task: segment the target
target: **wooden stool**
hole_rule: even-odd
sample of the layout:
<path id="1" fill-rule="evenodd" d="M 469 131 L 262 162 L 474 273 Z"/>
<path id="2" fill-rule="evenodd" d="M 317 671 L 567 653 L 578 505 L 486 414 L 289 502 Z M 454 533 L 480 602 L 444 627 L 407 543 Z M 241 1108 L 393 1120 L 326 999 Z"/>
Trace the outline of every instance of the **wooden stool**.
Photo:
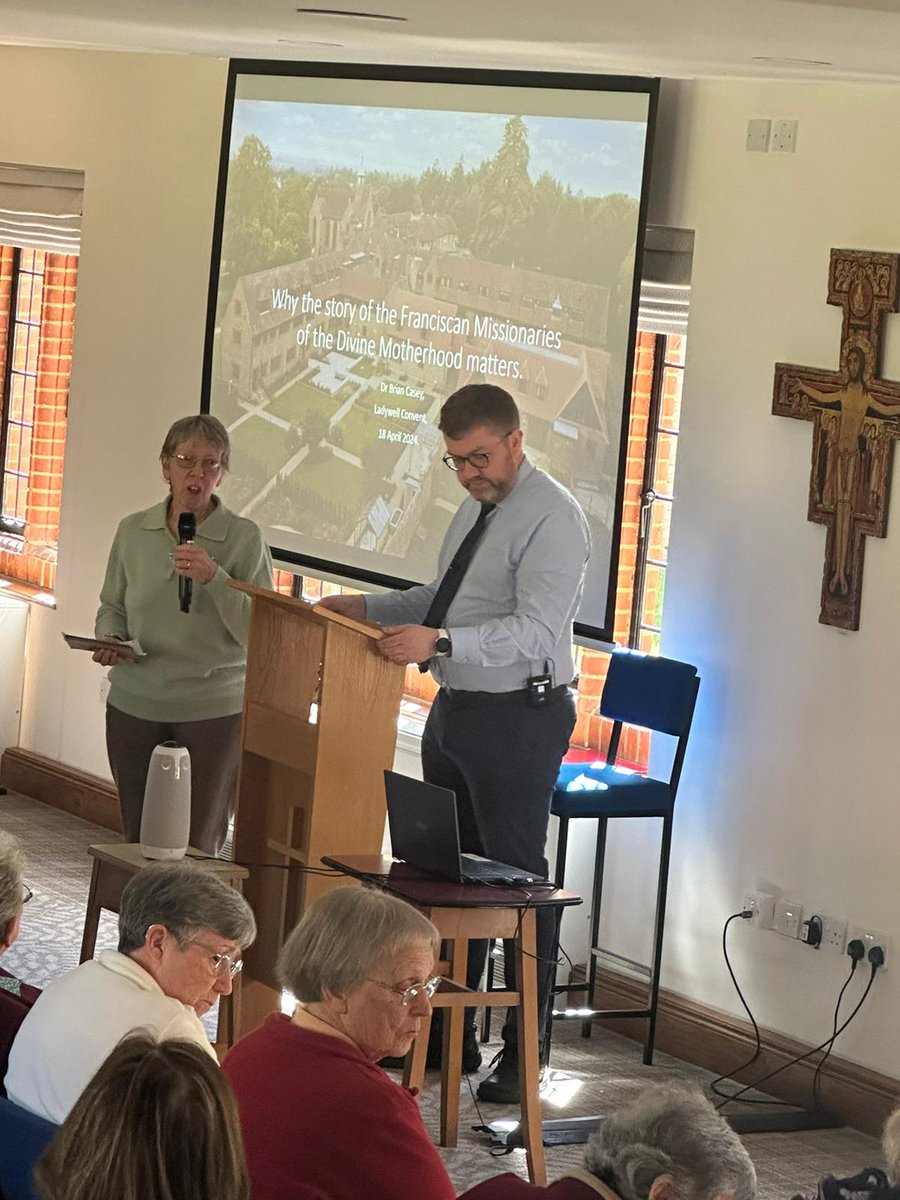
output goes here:
<path id="1" fill-rule="evenodd" d="M 91 845 L 87 850 L 94 859 L 79 962 L 83 962 L 93 957 L 101 908 L 118 914 L 123 890 L 130 879 L 145 867 L 156 861 L 143 857 L 139 844 L 127 843 Z M 227 1048 L 233 1044 L 240 1021 L 241 977 L 239 972 L 233 979 L 232 994 L 220 998 L 216 1046 Z M 208 858 L 200 851 L 189 847 L 186 856 L 200 868 L 209 872 L 237 891 L 243 892 L 243 881 L 250 875 L 247 868 L 228 860 Z"/>

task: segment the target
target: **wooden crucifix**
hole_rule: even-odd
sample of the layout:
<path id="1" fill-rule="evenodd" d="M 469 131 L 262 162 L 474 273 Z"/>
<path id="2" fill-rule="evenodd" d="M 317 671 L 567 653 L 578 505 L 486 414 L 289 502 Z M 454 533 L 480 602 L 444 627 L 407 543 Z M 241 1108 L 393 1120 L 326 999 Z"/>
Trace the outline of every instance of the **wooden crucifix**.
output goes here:
<path id="1" fill-rule="evenodd" d="M 900 254 L 831 249 L 827 303 L 843 307 L 839 371 L 831 371 L 785 363 L 776 363 L 772 413 L 814 422 L 814 429 L 807 519 L 827 526 L 819 622 L 855 631 L 859 625 L 865 537 L 885 537 L 895 439 L 900 437 L 900 384 L 880 379 L 882 327 L 886 313 L 898 311 L 900 300 Z"/>

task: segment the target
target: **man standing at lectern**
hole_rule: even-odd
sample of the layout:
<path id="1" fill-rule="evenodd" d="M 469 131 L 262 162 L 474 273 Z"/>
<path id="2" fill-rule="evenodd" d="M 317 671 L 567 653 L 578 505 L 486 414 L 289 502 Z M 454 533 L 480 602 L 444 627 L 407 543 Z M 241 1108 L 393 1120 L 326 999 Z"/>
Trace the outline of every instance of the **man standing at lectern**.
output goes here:
<path id="1" fill-rule="evenodd" d="M 450 524 L 440 552 L 438 577 L 433 583 L 383 595 L 328 597 L 321 606 L 384 624 L 387 635 L 377 646 L 389 660 L 430 670 L 441 686 L 430 713 L 421 743 L 424 780 L 456 792 L 462 850 L 507 862 L 544 878 L 548 873 L 545 846 L 552 789 L 574 725 L 572 629 L 590 549 L 588 527 L 579 505 L 563 487 L 526 460 L 518 408 L 506 390 L 490 384 L 469 384 L 452 395 L 442 407 L 438 424 L 448 449 L 443 459 L 468 493 Z M 504 1048 L 496 1068 L 478 1087 L 480 1099 L 514 1103 L 519 1097 L 516 1029 L 509 1020 L 504 1030 Z M 555 918 L 551 910 L 537 911 L 537 967 L 541 1029 L 555 973 Z M 483 971 L 488 943 L 472 941 L 469 952 L 469 984 L 476 987 Z M 463 1063 L 468 1071 L 480 1065 L 474 1024 L 467 1022 Z M 512 955 L 508 953 L 506 971 L 510 980 Z"/>

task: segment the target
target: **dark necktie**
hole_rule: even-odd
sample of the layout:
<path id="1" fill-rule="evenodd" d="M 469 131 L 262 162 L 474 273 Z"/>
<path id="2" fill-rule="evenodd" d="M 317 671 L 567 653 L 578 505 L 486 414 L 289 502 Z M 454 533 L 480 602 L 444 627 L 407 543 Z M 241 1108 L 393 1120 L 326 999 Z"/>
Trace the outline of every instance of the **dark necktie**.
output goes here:
<path id="1" fill-rule="evenodd" d="M 460 586 L 473 557 L 478 544 L 484 532 L 487 518 L 497 505 L 490 503 L 483 503 L 477 519 L 456 551 L 435 593 L 423 622 L 424 627 L 441 628 L 451 604 Z M 430 659 L 418 664 L 420 672 L 424 673 L 429 669 Z"/>

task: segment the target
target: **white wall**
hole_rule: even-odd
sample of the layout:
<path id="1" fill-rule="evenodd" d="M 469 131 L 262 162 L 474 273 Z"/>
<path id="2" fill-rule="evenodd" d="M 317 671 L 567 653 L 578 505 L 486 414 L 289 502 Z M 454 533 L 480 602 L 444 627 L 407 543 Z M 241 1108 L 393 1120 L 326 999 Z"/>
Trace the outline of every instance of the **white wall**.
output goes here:
<path id="1" fill-rule="evenodd" d="M 867 548 L 861 631 L 847 635 L 816 623 L 825 531 L 805 521 L 812 426 L 771 416 L 773 363 L 780 360 L 835 367 L 841 316 L 824 304 L 829 250 L 833 245 L 900 251 L 900 159 L 891 133 L 900 118 L 900 89 L 880 86 L 723 83 L 681 85 L 668 131 L 669 169 L 658 176 L 651 220 L 696 229 L 694 292 L 666 615 L 665 652 L 699 663 L 703 677 L 698 715 L 677 810 L 664 983 L 676 991 L 737 1013 L 719 950 L 721 924 L 747 890 L 769 880 L 804 902 L 866 922 L 896 935 L 899 739 L 895 732 L 900 649 L 895 613 L 900 609 L 900 530 Z M 4 49 L 0 51 L 0 161 L 68 166 L 86 171 L 85 218 L 60 551 L 58 610 L 32 612 L 21 743 L 26 747 L 105 776 L 99 668 L 64 647 L 59 633 L 90 629 L 110 539 L 119 517 L 162 495 L 155 462 L 158 440 L 172 418 L 197 408 L 225 64 L 201 59 Z M 804 1039 L 825 1038 L 845 963 L 766 934 L 735 928 L 734 958 L 762 1023 Z M 608 945 L 635 958 L 647 951 L 649 895 L 636 895 L 634 880 L 650 877 L 655 838 L 627 830 L 613 837 Z M 900 1025 L 893 1019 L 900 987 L 900 958 L 839 1045 L 840 1053 L 900 1078 Z M 799 118 L 796 155 L 747 154 L 742 147 L 749 117 Z M 891 331 L 885 373 L 900 378 L 900 332 Z"/>
<path id="2" fill-rule="evenodd" d="M 661 130 L 670 162 L 658 180 L 651 220 L 696 230 L 689 343 L 665 616 L 664 653 L 699 664 L 702 676 L 699 706 L 676 812 L 664 987 L 739 1014 L 719 949 L 723 920 L 740 907 L 743 892 L 768 883 L 819 911 L 855 918 L 891 935 L 900 954 L 897 852 L 900 841 L 900 739 L 896 730 L 900 668 L 900 529 L 895 509 L 887 540 L 868 540 L 860 631 L 849 634 L 817 623 L 826 530 L 806 520 L 812 425 L 771 415 L 775 361 L 835 368 L 838 364 L 841 311 L 825 304 L 831 247 L 900 251 L 900 154 L 891 133 L 900 118 L 900 89 L 888 86 L 697 83 L 680 86 L 675 128 Z M 739 924 L 730 934 L 738 974 L 760 1023 L 813 1043 L 829 1036 L 834 1003 L 849 963 Z M 900 1078 L 900 959 L 895 959 L 838 1045 L 839 1054 Z M 632 913 L 634 868 L 654 841 L 625 837 L 619 841 L 615 922 L 608 941 L 624 953 L 647 941 Z M 743 146 L 748 118 L 798 118 L 799 136 L 795 155 L 747 153 Z M 884 375 L 900 379 L 900 315 L 889 318 Z M 861 996 L 866 967 L 848 990 L 848 998 Z"/>
<path id="3" fill-rule="evenodd" d="M 21 745 L 108 778 L 103 736 L 102 669 L 64 646 L 61 632 L 90 632 L 111 537 L 121 516 L 154 502 L 164 494 L 157 458 L 162 436 L 173 419 L 198 408 L 213 214 L 226 73 L 225 62 L 190 58 L 1 48 L 0 53 L 0 161 L 85 170 L 84 219 L 65 470 L 56 612 L 34 608 L 30 631 Z"/>
<path id="4" fill-rule="evenodd" d="M 18 745 L 21 719 L 24 681 L 24 668 L 29 611 L 30 605 L 0 592 L 0 754 L 8 747 Z"/>

